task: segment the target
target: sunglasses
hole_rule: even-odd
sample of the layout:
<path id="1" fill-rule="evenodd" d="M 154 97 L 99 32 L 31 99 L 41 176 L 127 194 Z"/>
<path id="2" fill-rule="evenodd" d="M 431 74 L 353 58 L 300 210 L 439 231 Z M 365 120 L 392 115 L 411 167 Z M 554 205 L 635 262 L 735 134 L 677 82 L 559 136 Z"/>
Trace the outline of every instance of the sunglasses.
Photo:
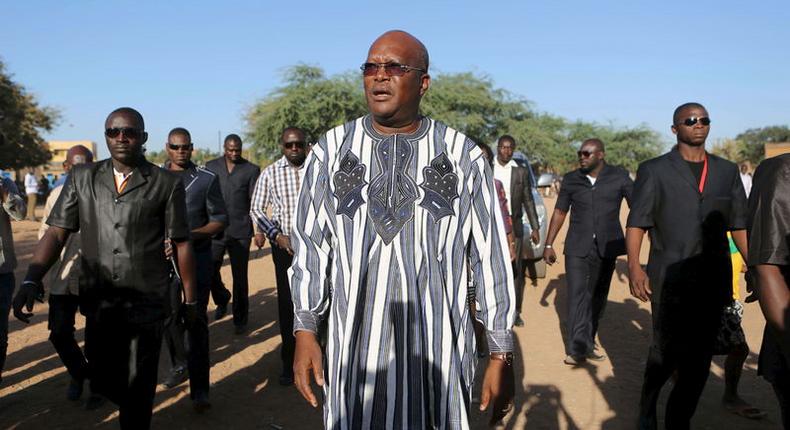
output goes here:
<path id="1" fill-rule="evenodd" d="M 397 76 L 396 77 L 405 75 L 409 70 L 419 71 L 424 73 L 428 72 L 423 69 L 409 66 L 394 62 L 388 63 L 364 63 L 360 68 L 364 76 L 368 77 L 377 75 L 379 69 L 383 67 L 385 74 L 389 77 Z"/>
<path id="2" fill-rule="evenodd" d="M 186 144 L 180 145 L 168 143 L 168 148 L 174 151 L 183 150 L 187 151 L 192 150 L 193 146 L 192 144 Z"/>
<path id="3" fill-rule="evenodd" d="M 583 158 L 588 158 L 596 152 L 597 151 L 582 150 L 578 150 L 577 153 L 578 157 Z"/>
<path id="4" fill-rule="evenodd" d="M 306 142 L 302 141 L 298 141 L 294 142 L 288 142 L 281 144 L 287 149 L 304 149 L 306 146 Z"/>
<path id="5" fill-rule="evenodd" d="M 709 117 L 699 117 L 701 118 L 693 117 L 689 117 L 691 118 L 687 118 L 682 122 L 686 126 L 691 127 L 695 125 L 699 122 L 700 123 L 704 126 L 706 126 L 710 125 L 711 121 Z"/>
<path id="6" fill-rule="evenodd" d="M 105 135 L 110 138 L 114 138 L 119 136 L 122 134 L 126 137 L 133 139 L 136 139 L 140 137 L 143 131 L 136 128 L 128 127 L 116 127 L 114 128 L 107 128 L 105 131 Z"/>

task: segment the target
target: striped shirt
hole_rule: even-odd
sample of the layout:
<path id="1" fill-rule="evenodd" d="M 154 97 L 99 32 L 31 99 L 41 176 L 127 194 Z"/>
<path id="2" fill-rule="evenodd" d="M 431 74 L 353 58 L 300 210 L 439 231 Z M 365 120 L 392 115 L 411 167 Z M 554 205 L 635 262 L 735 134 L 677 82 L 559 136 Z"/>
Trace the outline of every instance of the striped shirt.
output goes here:
<path id="1" fill-rule="evenodd" d="M 284 156 L 263 170 L 258 179 L 254 190 L 251 204 L 250 215 L 260 231 L 264 232 L 273 243 L 278 233 L 290 237 L 293 213 L 296 207 L 303 167 L 295 167 Z M 265 214 L 271 207 L 271 217 Z"/>
<path id="2" fill-rule="evenodd" d="M 468 428 L 476 356 L 472 320 L 467 303 L 468 276 L 476 286 L 477 318 L 485 324 L 491 353 L 513 351 L 512 334 L 514 291 L 504 225 L 490 167 L 474 142 L 443 124 L 424 117 L 415 134 L 380 135 L 373 127 L 369 115 L 333 129 L 318 141 L 308 159 L 293 226 L 292 245 L 296 253 L 289 273 L 295 310 L 294 330 L 316 331 L 323 320 L 327 323 L 324 418 L 327 429 L 388 428 Z"/>

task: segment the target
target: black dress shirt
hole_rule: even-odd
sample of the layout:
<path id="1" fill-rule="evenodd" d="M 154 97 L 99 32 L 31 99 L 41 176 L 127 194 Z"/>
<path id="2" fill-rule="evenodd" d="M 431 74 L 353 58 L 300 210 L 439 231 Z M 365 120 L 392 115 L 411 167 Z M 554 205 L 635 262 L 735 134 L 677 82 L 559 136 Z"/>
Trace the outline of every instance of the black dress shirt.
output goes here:
<path id="1" fill-rule="evenodd" d="M 228 172 L 224 156 L 210 161 L 206 164 L 206 168 L 217 175 L 228 215 L 228 225 L 223 235 L 218 235 L 217 239 L 225 238 L 238 239 L 244 239 L 252 237 L 253 233 L 252 221 L 249 215 L 253 193 L 260 171 L 258 166 L 243 159 L 233 167 L 232 172 Z"/>
<path id="2" fill-rule="evenodd" d="M 630 204 L 633 183 L 627 171 L 619 167 L 608 165 L 604 165 L 598 175 L 594 186 L 580 168 L 568 173 L 564 176 L 555 208 L 567 213 L 570 209 L 570 223 L 563 254 L 582 257 L 587 256 L 592 246 L 597 243 L 598 255 L 603 258 L 615 258 L 626 253 L 623 231 L 620 221 L 620 209 L 623 198 Z"/>
<path id="3" fill-rule="evenodd" d="M 141 307 L 139 319 L 156 319 L 165 317 L 168 278 L 170 269 L 164 250 L 164 238 L 183 240 L 190 238 L 186 219 L 185 189 L 178 177 L 146 161 L 134 169 L 124 190 L 120 194 L 116 190 L 112 161 L 107 159 L 88 166 L 74 166 L 47 221 L 49 225 L 80 232 L 82 241 L 80 291 L 83 302 L 83 313 L 101 300 L 120 298 Z"/>

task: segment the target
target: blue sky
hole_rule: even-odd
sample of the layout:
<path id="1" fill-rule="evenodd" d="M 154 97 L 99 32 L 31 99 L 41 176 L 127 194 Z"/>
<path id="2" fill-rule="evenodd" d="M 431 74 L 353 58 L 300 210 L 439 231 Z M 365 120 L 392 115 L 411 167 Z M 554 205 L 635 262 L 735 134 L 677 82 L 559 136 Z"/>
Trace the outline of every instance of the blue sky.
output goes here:
<path id="1" fill-rule="evenodd" d="M 569 118 L 631 126 L 645 123 L 671 141 L 669 129 L 673 107 L 690 100 L 707 105 L 713 120 L 711 139 L 729 138 L 748 128 L 790 123 L 790 4 L 785 0 L 754 3 L 727 1 L 683 1 L 451 2 L 308 2 L 288 1 L 202 2 L 94 1 L 60 2 L 6 0 L 0 15 L 0 55 L 10 72 L 45 104 L 61 108 L 64 117 L 60 126 L 46 137 L 52 139 L 86 139 L 98 141 L 102 156 L 106 156 L 102 135 L 104 117 L 114 108 L 128 104 L 145 115 L 151 149 L 162 148 L 168 130 L 178 125 L 189 128 L 197 145 L 217 149 L 217 134 L 244 133 L 243 115 L 248 107 L 278 85 L 284 68 L 300 62 L 321 66 L 330 74 L 354 69 L 364 61 L 368 45 L 381 33 L 394 27 L 410 31 L 424 42 L 430 51 L 432 73 L 473 71 L 491 76 L 497 86 L 533 101 L 535 109 Z"/>

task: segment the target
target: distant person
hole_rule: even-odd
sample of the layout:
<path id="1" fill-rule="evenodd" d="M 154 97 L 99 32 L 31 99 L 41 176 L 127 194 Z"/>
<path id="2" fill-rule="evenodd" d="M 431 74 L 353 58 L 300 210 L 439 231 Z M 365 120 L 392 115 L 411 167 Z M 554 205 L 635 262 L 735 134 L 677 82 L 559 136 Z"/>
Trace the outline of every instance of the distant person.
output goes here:
<path id="1" fill-rule="evenodd" d="M 191 162 L 193 147 L 189 131 L 181 127 L 172 129 L 169 133 L 166 148 L 168 159 L 163 167 L 181 178 L 186 192 L 186 215 L 196 262 L 196 319 L 189 329 L 176 318 L 171 319 L 164 336 L 171 356 L 171 373 L 163 384 L 168 388 L 176 386 L 185 380 L 188 374 L 190 382 L 190 395 L 196 412 L 203 412 L 211 406 L 209 399 L 209 338 L 208 321 L 206 311 L 208 304 L 213 274 L 213 266 L 211 250 L 213 237 L 223 231 L 227 222 L 227 215 L 223 198 L 216 175 L 208 170 L 198 167 Z M 185 331 L 186 333 L 188 349 L 185 349 Z"/>
<path id="2" fill-rule="evenodd" d="M 304 176 L 304 164 L 309 149 L 304 131 L 296 127 L 289 127 L 282 131 L 280 145 L 283 156 L 262 171 L 255 188 L 250 215 L 262 233 L 256 234 L 256 246 L 262 247 L 265 233 L 272 245 L 272 257 L 276 274 L 279 324 L 282 342 L 281 355 L 283 370 L 278 380 L 281 385 L 293 385 L 293 364 L 295 341 L 293 330 L 294 308 L 288 274 L 293 258 L 293 249 L 291 244 L 292 222 L 299 194 L 301 180 Z"/>
<path id="3" fill-rule="evenodd" d="M 751 191 L 752 185 L 752 175 L 749 171 L 749 166 L 745 163 L 740 164 L 740 178 L 743 184 L 746 195 L 749 196 Z"/>
<path id="4" fill-rule="evenodd" d="M 220 319 L 226 315 L 231 293 L 224 287 L 220 273 L 225 253 L 229 253 L 233 283 L 233 305 L 232 309 L 235 334 L 245 334 L 248 321 L 249 301 L 248 268 L 249 252 L 254 229 L 249 214 L 253 191 L 260 172 L 260 168 L 242 157 L 242 140 L 237 134 L 230 134 L 224 140 L 224 156 L 207 162 L 206 168 L 217 175 L 228 215 L 228 224 L 223 233 L 214 238 L 212 245 L 212 254 L 214 262 L 214 269 L 212 285 L 212 295 L 217 308 L 215 312 L 215 319 Z"/>
<path id="5" fill-rule="evenodd" d="M 332 429 L 363 429 L 385 427 L 400 429 L 469 428 L 475 370 L 472 317 L 484 323 L 490 351 L 482 384 L 479 410 L 493 405 L 492 423 L 496 423 L 512 408 L 514 295 L 503 222 L 490 170 L 475 143 L 457 131 L 419 113 L 420 100 L 430 86 L 428 53 L 421 41 L 402 31 L 389 31 L 374 41 L 361 68 L 369 113 L 327 132 L 314 146 L 307 162 L 292 229 L 293 264 L 289 272 L 295 311 L 295 383 L 302 396 L 315 408 L 319 403 L 311 388 L 311 378 L 324 388 L 324 427 Z M 470 266 L 476 288 L 477 316 L 470 315 L 467 297 Z M 325 355 L 318 341 L 318 330 L 327 321 Z"/>
<path id="6" fill-rule="evenodd" d="M 530 237 L 533 243 L 539 243 L 539 221 L 532 191 L 532 185 L 529 173 L 527 169 L 518 165 L 512 158 L 516 148 L 516 141 L 512 136 L 504 135 L 499 138 L 497 145 L 497 155 L 493 170 L 494 178 L 502 182 L 505 188 L 506 199 L 510 202 L 510 210 L 515 242 L 515 253 L 516 257 L 513 263 L 513 271 L 515 284 L 516 300 L 515 307 L 516 311 L 515 326 L 523 326 L 524 323 L 520 313 L 523 300 L 526 267 L 527 263 L 523 257 L 523 227 L 522 223 L 523 213 L 527 214 L 531 229 Z"/>
<path id="7" fill-rule="evenodd" d="M 88 363 L 75 338 L 75 317 L 79 307 L 79 288 L 81 272 L 80 252 L 81 248 L 80 232 L 75 232 L 69 236 L 58 259 L 49 270 L 46 283 L 49 287 L 49 303 L 48 326 L 50 333 L 49 338 L 71 378 L 66 394 L 67 400 L 78 401 L 82 395 L 85 380 L 89 378 Z M 70 148 L 62 165 L 66 176 L 76 166 L 93 163 L 93 154 L 85 146 L 79 145 Z M 53 188 L 46 202 L 41 225 L 38 232 L 39 241 L 50 227 L 47 223 L 51 212 L 63 190 L 63 185 Z M 93 409 L 103 401 L 98 397 L 92 395 L 88 402 L 88 407 Z"/>
<path id="8" fill-rule="evenodd" d="M 147 139 L 142 115 L 132 108 L 118 108 L 105 121 L 105 136 L 111 159 L 73 169 L 47 221 L 50 227 L 37 246 L 25 277 L 13 301 L 14 315 L 23 322 L 29 322 L 35 299 L 44 288 L 41 280 L 60 254 L 71 233 L 79 231 L 81 238 L 81 256 L 80 311 L 86 316 L 85 348 L 89 369 L 91 391 L 107 397 L 120 407 L 119 421 L 122 429 L 148 429 L 151 421 L 165 317 L 170 313 L 168 282 L 171 264 L 165 259 L 165 239 L 172 241 L 184 286 L 185 318 L 189 327 L 196 317 L 195 266 L 187 222 L 184 185 L 178 177 L 148 162 L 143 156 L 143 146 Z"/>
<path id="9" fill-rule="evenodd" d="M 2 207 L 0 211 L 0 383 L 2 379 L 2 374 L 6 358 L 8 339 L 8 320 L 15 284 L 14 270 L 17 265 L 11 223 L 11 219 L 18 221 L 24 219 L 26 211 L 26 204 L 23 196 L 19 191 L 15 183 L 6 176 L 0 176 L 0 203 Z"/>
<path id="10" fill-rule="evenodd" d="M 640 404 L 639 428 L 655 429 L 657 425 L 656 405 L 661 389 L 674 373 L 677 378 L 667 402 L 665 424 L 669 429 L 688 429 L 708 376 L 713 350 L 724 308 L 732 302 L 731 266 L 726 232 L 730 231 L 741 254 L 746 256 L 746 199 L 736 165 L 704 150 L 711 123 L 707 110 L 700 103 L 685 103 L 675 110 L 671 129 L 677 138 L 677 145 L 667 154 L 641 163 L 638 170 L 627 224 L 626 241 L 631 294 L 638 299 L 652 302 L 653 336 L 646 366 Z M 645 232 L 650 233 L 650 255 L 646 274 L 640 263 L 640 249 Z"/>
<path id="11" fill-rule="evenodd" d="M 633 183 L 626 170 L 605 163 L 605 145 L 600 139 L 586 139 L 578 151 L 579 168 L 564 175 L 563 182 L 550 223 L 543 258 L 550 265 L 556 261 L 556 254 L 552 245 L 570 210 L 571 218 L 564 247 L 566 277 L 568 290 L 566 323 L 567 331 L 565 364 L 578 365 L 587 360 L 600 361 L 606 358 L 596 351 L 595 342 L 598 326 L 606 305 L 611 281 L 617 257 L 626 253 L 625 241 L 620 219 L 620 210 L 623 199 L 630 205 Z"/>
<path id="12" fill-rule="evenodd" d="M 34 221 L 36 220 L 35 211 L 39 189 L 39 183 L 32 169 L 30 169 L 24 179 L 25 191 L 27 195 L 27 214 L 26 219 Z"/>
<path id="13" fill-rule="evenodd" d="M 755 290 L 766 322 L 759 359 L 758 373 L 771 383 L 780 406 L 783 428 L 790 429 L 790 154 L 784 154 L 764 160 L 755 171 L 753 188 L 749 201 L 749 252 L 748 265 L 756 276 Z"/>

